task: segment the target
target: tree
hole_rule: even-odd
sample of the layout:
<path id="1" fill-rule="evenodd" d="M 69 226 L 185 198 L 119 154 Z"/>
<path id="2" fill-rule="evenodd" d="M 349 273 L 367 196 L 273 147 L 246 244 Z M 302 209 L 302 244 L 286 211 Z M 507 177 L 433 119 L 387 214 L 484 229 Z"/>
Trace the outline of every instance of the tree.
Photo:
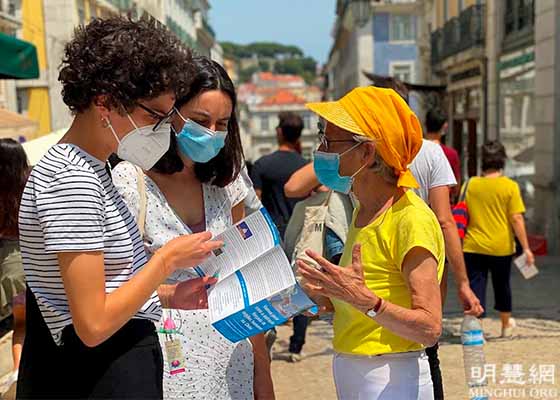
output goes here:
<path id="1" fill-rule="evenodd" d="M 284 74 L 292 74 L 302 76 L 309 84 L 313 81 L 316 75 L 316 61 L 309 57 L 303 58 L 293 58 L 275 62 L 274 71 L 275 73 Z"/>
<path id="2" fill-rule="evenodd" d="M 239 81 L 242 83 L 248 82 L 250 81 L 252 76 L 255 72 L 259 71 L 259 67 L 255 66 L 251 66 L 246 68 L 239 71 Z"/>
<path id="3" fill-rule="evenodd" d="M 265 60 L 259 60 L 258 65 L 259 63 L 259 70 L 263 72 L 267 72 L 271 71 L 271 67 L 269 62 Z"/>

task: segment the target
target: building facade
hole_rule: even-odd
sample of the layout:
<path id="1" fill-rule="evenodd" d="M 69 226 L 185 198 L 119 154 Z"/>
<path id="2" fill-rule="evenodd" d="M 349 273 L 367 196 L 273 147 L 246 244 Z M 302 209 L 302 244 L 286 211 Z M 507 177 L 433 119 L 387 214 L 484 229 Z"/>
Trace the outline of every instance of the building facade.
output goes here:
<path id="1" fill-rule="evenodd" d="M 327 97 L 333 99 L 339 98 L 355 87 L 367 85 L 371 83 L 363 72 L 384 76 L 392 76 L 409 83 L 425 82 L 426 76 L 420 55 L 422 43 L 419 39 L 419 32 L 423 16 L 422 2 L 413 0 L 387 1 L 362 1 L 338 0 L 336 11 L 337 16 L 332 35 L 334 40 L 327 64 Z M 418 105 L 413 98 L 411 106 L 417 111 Z"/>
<path id="2" fill-rule="evenodd" d="M 16 1 L 0 0 L 0 32 L 10 36 L 16 36 L 16 35 L 22 24 L 21 13 L 21 9 Z M 15 111 L 17 102 L 16 98 L 15 81 L 9 80 L 0 80 L 0 108 L 4 108 L 10 110 Z"/>
<path id="3" fill-rule="evenodd" d="M 62 60 L 65 44 L 71 39 L 75 26 L 86 24 L 94 18 L 122 14 L 127 14 L 134 18 L 149 16 L 161 21 L 188 46 L 200 54 L 222 61 L 221 48 L 215 39 L 215 35 L 208 21 L 208 11 L 210 7 L 208 0 L 32 0 L 21 0 L 21 14 L 23 22 L 19 29 L 21 38 L 36 45 L 39 61 L 40 79 L 19 81 L 15 83 L 14 99 L 10 103 L 13 110 L 27 116 L 39 124 L 39 135 L 68 127 L 73 118 L 61 98 L 61 86 L 58 80 L 58 67 Z"/>
<path id="4" fill-rule="evenodd" d="M 448 0 L 437 0 L 432 2 L 430 21 L 431 33 L 431 65 L 433 73 L 441 83 L 447 86 L 447 108 L 450 119 L 450 133 L 452 144 L 458 151 L 462 161 L 463 173 L 470 176 L 478 174 L 479 154 L 478 150 L 484 139 L 487 107 L 485 105 L 488 97 L 487 86 L 489 68 L 486 58 L 486 7 L 482 2 L 473 0 L 458 1 Z"/>
<path id="5" fill-rule="evenodd" d="M 278 149 L 276 128 L 278 124 L 278 115 L 282 112 L 290 111 L 301 115 L 304 122 L 304 127 L 301 140 L 302 146 L 302 155 L 309 160 L 317 146 L 317 131 L 318 117 L 304 107 L 306 102 L 321 101 L 321 92 L 319 88 L 314 86 L 308 86 L 302 77 L 291 75 L 277 75 L 267 72 L 253 74 L 252 83 L 241 84 L 239 88 L 238 97 L 241 104 L 240 121 L 242 138 L 246 159 L 250 161 L 255 161 L 261 157 Z"/>

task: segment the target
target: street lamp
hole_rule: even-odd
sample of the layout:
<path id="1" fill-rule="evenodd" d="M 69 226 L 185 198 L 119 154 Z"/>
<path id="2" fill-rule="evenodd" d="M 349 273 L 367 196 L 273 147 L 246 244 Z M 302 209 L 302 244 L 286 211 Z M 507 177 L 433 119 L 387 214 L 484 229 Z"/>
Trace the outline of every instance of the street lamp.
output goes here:
<path id="1" fill-rule="evenodd" d="M 351 2 L 350 6 L 351 6 L 353 16 L 357 25 L 361 27 L 365 25 L 369 20 L 371 15 L 370 0 L 350 0 Z"/>

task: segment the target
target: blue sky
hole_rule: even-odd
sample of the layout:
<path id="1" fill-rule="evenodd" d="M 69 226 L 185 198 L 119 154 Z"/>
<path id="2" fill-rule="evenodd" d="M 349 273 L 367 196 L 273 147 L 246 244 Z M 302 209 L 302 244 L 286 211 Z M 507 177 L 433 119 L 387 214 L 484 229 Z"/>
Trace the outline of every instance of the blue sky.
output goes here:
<path id="1" fill-rule="evenodd" d="M 258 41 L 274 41 L 284 44 L 300 46 L 305 54 L 313 57 L 321 64 L 325 62 L 332 43 L 331 32 L 335 17 L 335 0 L 211 0 L 210 22 L 216 33 L 219 41 L 230 41 L 242 44 Z"/>

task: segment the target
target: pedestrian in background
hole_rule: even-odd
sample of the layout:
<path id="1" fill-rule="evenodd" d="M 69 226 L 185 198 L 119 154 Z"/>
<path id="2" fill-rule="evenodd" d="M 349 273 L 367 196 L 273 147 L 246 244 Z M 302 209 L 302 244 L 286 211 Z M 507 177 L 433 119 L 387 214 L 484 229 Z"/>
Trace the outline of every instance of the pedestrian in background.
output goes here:
<path id="1" fill-rule="evenodd" d="M 258 197 L 271 216 L 280 233 L 280 237 L 284 238 L 285 232 L 296 203 L 303 198 L 287 198 L 284 193 L 284 186 L 291 175 L 309 162 L 302 157 L 300 139 L 304 124 L 300 115 L 290 112 L 283 112 L 278 115 L 279 123 L 276 130 L 278 145 L 278 150 L 257 160 L 254 164 L 251 171 L 251 178 Z M 301 332 L 305 332 L 307 325 L 307 317 L 299 315 L 293 318 L 294 335 L 301 336 Z M 266 333 L 268 349 L 271 351 L 276 338 L 276 329 L 274 328 Z"/>
<path id="2" fill-rule="evenodd" d="M 244 199 L 254 190 L 247 185 L 243 174 L 243 154 L 236 114 L 237 101 L 234 86 L 226 71 L 216 62 L 204 57 L 194 57 L 192 64 L 192 83 L 180 89 L 175 105 L 176 113 L 173 119 L 170 148 L 151 170 L 144 172 L 128 162 L 120 162 L 113 172 L 115 184 L 132 213 L 138 221 L 149 257 L 153 257 L 166 243 L 174 238 L 207 230 L 216 236 L 243 218 L 245 208 Z M 162 302 L 164 318 L 159 324 L 161 332 L 165 329 L 166 321 L 171 320 L 179 331 L 175 334 L 164 333 L 159 336 L 164 349 L 170 335 L 181 343 L 181 355 L 184 360 L 184 372 L 172 374 L 169 355 L 164 353 L 164 399 L 188 398 L 192 399 L 241 400 L 274 398 L 269 358 L 263 334 L 232 344 L 213 328 L 210 321 L 206 297 L 191 310 L 180 309 L 178 304 Z M 189 285 L 201 280 L 199 275 L 192 270 L 179 270 L 169 277 L 165 285 Z M 191 290 L 201 289 L 205 295 L 205 286 L 193 285 Z M 141 215 L 146 217 L 140 222 Z"/>
<path id="3" fill-rule="evenodd" d="M 352 217 L 353 207 L 348 195 L 332 191 L 323 186 L 307 198 L 297 203 L 286 230 L 283 247 L 294 268 L 298 259 L 310 260 L 305 254 L 306 249 L 311 249 L 322 255 L 325 259 L 337 266 L 342 255 Z M 303 347 L 305 343 L 307 326 L 310 322 L 310 317 L 306 315 L 294 316 L 294 327 L 293 334 L 290 338 L 288 360 L 292 362 L 299 362 L 304 358 Z"/>
<path id="4" fill-rule="evenodd" d="M 429 110 L 426 114 L 425 122 L 426 130 L 425 138 L 439 145 L 443 151 L 451 167 L 456 180 L 456 185 L 450 188 L 450 190 L 452 197 L 456 197 L 458 195 L 462 177 L 460 159 L 457 150 L 444 144 L 443 139 L 448 130 L 448 118 L 446 113 L 440 108 L 434 108 Z"/>
<path id="5" fill-rule="evenodd" d="M 30 170 L 25 152 L 20 143 L 12 139 L 0 139 L 0 288 L 0 321 L 8 317 L 11 313 L 13 318 L 12 354 L 13 360 L 13 373 L 7 384 L 9 385 L 17 381 L 19 367 L 25 333 L 25 279 L 19 243 L 18 219 L 19 207 L 24 187 Z"/>
<path id="6" fill-rule="evenodd" d="M 88 25 L 77 28 L 71 41 L 67 43 L 59 77 L 64 102 L 74 115 L 71 126 L 60 142 L 52 147 L 33 169 L 24 190 L 19 215 L 20 244 L 28 288 L 26 300 L 26 330 L 17 389 L 17 398 L 162 398 L 163 359 L 155 326 L 161 316 L 161 307 L 156 290 L 162 282 L 178 268 L 194 267 L 204 261 L 222 243 L 210 241 L 211 233 L 183 236 L 168 242 L 148 263 L 137 225 L 113 184 L 106 161 L 112 152 L 148 170 L 168 150 L 170 135 L 170 120 L 174 114 L 175 92 L 190 60 L 190 54 L 168 29 L 153 20 L 141 19 L 136 22 L 122 16 L 106 19 L 94 19 Z M 178 289 L 167 296 L 184 303 L 194 301 Z"/>
<path id="7" fill-rule="evenodd" d="M 471 177 L 464 185 L 465 198 L 468 208 L 468 225 L 463 247 L 470 284 L 485 309 L 488 272 L 491 275 L 495 299 L 494 308 L 499 312 L 502 325 L 501 337 L 511 337 L 515 326 L 515 320 L 511 318 L 512 304 L 512 295 L 510 281 L 512 259 L 515 252 L 515 244 L 514 235 L 518 238 L 529 264 L 534 264 L 534 256 L 530 249 L 524 219 L 525 206 L 517 183 L 502 174 L 507 157 L 504 146 L 498 141 L 489 141 L 482 146 L 482 177 Z"/>
<path id="8" fill-rule="evenodd" d="M 309 108 L 327 121 L 326 130 L 314 159 L 315 170 L 321 183 L 342 193 L 353 193 L 360 203 L 355 211 L 339 268 L 312 251 L 306 252 L 322 269 L 298 261 L 300 273 L 307 281 L 305 287 L 324 308 L 334 304 L 334 350 L 333 371 L 339 399 L 434 399 L 428 359 L 423 349 L 436 343 L 442 330 L 441 300 L 439 286 L 445 258 L 443 236 L 436 217 L 426 204 L 412 191 L 418 184 L 408 167 L 420 149 L 422 142 L 422 128 L 417 118 L 405 102 L 394 90 L 371 87 L 356 88 L 337 102 L 309 103 Z"/>
<path id="9" fill-rule="evenodd" d="M 257 194 L 261 200 L 263 205 L 269 212 L 283 239 L 285 231 L 295 205 L 300 199 L 287 198 L 284 193 L 284 186 L 293 173 L 308 163 L 300 154 L 300 139 L 304 124 L 302 118 L 297 114 L 289 112 L 279 113 L 279 123 L 276 130 L 279 149 L 271 154 L 263 156 L 255 162 L 251 172 L 251 177 Z"/>

